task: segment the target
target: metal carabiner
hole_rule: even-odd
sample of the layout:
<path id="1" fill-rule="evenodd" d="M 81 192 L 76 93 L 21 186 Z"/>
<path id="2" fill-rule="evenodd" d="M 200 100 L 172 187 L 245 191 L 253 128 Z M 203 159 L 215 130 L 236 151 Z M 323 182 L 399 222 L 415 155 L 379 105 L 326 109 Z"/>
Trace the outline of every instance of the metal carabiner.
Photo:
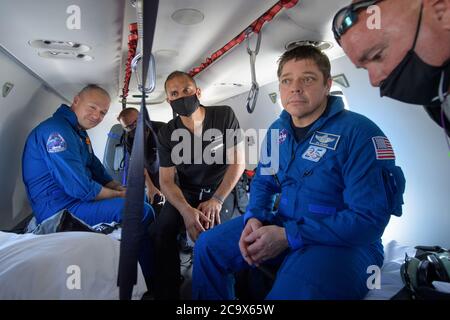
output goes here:
<path id="1" fill-rule="evenodd" d="M 138 52 L 131 62 L 131 67 L 134 74 L 135 72 L 138 88 L 143 94 L 153 92 L 156 86 L 156 74 L 155 61 L 152 53 L 149 60 L 149 65 L 148 70 L 145 87 L 143 87 L 141 78 L 139 74 L 142 70 L 142 62 L 138 72 L 138 65 L 142 60 L 142 54 Z"/>
<path id="2" fill-rule="evenodd" d="M 254 51 L 250 47 L 250 35 L 254 32 L 250 29 L 246 31 L 247 43 L 247 51 L 250 57 L 251 78 L 252 84 L 247 100 L 247 110 L 250 114 L 254 111 L 259 91 L 259 85 L 256 80 L 256 71 L 255 67 L 256 57 L 259 52 L 261 40 L 261 30 L 257 35 L 257 41 L 256 46 Z"/>
<path id="3" fill-rule="evenodd" d="M 253 112 L 255 108 L 258 95 L 259 91 L 259 87 L 257 83 L 253 83 L 248 95 L 247 100 L 247 106 L 246 104 L 247 110 L 250 114 L 251 113 Z"/>
<path id="4" fill-rule="evenodd" d="M 255 50 L 251 50 L 250 47 L 250 35 L 255 32 L 250 28 L 249 27 L 246 31 L 247 46 L 247 50 L 248 54 L 252 55 L 254 53 L 255 57 L 259 52 L 261 40 L 261 29 L 257 34 L 258 36 L 256 45 Z"/>

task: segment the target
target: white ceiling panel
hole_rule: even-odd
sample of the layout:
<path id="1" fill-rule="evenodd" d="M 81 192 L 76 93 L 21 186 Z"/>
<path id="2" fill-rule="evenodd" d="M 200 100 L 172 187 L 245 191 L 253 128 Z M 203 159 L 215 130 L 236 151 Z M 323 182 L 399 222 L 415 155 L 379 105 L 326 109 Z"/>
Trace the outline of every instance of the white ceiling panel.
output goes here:
<path id="1" fill-rule="evenodd" d="M 118 102 L 122 92 L 126 58 L 128 53 L 128 24 L 136 21 L 136 12 L 129 0 L 20 0 L 12 1 L 0 0 L 0 45 L 28 67 L 58 92 L 69 100 L 84 84 L 95 83 L 105 86 Z M 156 62 L 157 86 L 149 101 L 158 102 L 165 100 L 163 84 L 168 74 L 175 70 L 189 71 L 203 62 L 212 54 L 241 32 L 278 1 L 246 0 L 160 0 L 153 50 Z M 285 44 L 294 40 L 324 40 L 334 42 L 331 31 L 331 20 L 335 11 L 349 0 L 300 0 L 294 8 L 282 10 L 272 21 L 264 24 L 261 47 L 256 62 L 257 81 L 261 86 L 276 80 L 277 59 L 284 51 Z M 247 91 L 251 81 L 249 59 L 244 42 L 198 75 L 196 79 L 203 92 L 203 102 L 207 105 Z M 88 62 L 48 59 L 37 56 L 40 49 L 29 46 L 28 41 L 39 39 L 73 41 L 88 45 L 91 49 L 87 54 L 94 58 Z M 171 17 L 175 11 L 186 8 L 200 11 L 204 16 L 203 22 L 193 25 L 177 24 Z M 71 5 L 79 5 L 81 16 L 81 30 L 69 30 L 65 24 L 70 14 L 65 11 Z M 132 95 L 139 95 L 134 75 L 130 84 L 129 101 L 140 101 Z M 333 59 L 343 55 L 342 50 L 336 45 L 326 53 Z M 257 40 L 252 36 L 252 45 Z"/>
<path id="2" fill-rule="evenodd" d="M 124 15 L 124 0 L 38 0 L 20 0 L 10 1 L 0 0 L 0 44 L 4 48 L 66 98 L 70 100 L 75 93 L 86 83 L 96 83 L 104 86 L 113 94 L 117 93 L 122 52 L 122 34 Z M 87 54 L 94 58 L 88 62 L 50 59 L 39 57 L 38 52 L 43 49 L 32 48 L 27 41 L 41 39 L 79 42 L 88 45 L 91 49 Z M 77 5 L 80 9 L 80 30 L 68 29 L 66 23 L 71 14 L 66 12 L 70 5 Z"/>

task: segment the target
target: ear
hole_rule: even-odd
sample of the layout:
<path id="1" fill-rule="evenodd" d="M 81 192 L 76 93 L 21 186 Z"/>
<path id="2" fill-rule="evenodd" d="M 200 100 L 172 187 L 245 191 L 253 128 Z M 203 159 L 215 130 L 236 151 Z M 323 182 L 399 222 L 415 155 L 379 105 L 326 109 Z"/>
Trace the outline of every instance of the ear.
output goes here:
<path id="1" fill-rule="evenodd" d="M 332 83 L 333 82 L 331 78 L 331 76 L 327 81 L 326 85 L 327 91 L 327 95 L 329 95 L 331 89 Z"/>
<path id="2" fill-rule="evenodd" d="M 444 30 L 450 31 L 450 0 L 424 0 L 423 3 L 424 3 L 424 7 L 430 10 L 432 17 L 441 25 Z"/>
<path id="3" fill-rule="evenodd" d="M 79 95 L 76 95 L 73 100 L 72 105 L 73 106 L 75 106 L 79 103 L 80 99 Z"/>
<path id="4" fill-rule="evenodd" d="M 197 87 L 196 92 L 197 98 L 200 99 L 201 97 L 201 89 Z"/>

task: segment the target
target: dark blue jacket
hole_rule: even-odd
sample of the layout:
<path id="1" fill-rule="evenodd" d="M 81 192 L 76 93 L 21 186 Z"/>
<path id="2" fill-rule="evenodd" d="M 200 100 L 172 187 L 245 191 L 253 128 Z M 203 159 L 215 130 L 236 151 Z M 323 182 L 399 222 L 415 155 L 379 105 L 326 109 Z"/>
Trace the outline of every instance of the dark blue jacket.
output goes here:
<path id="1" fill-rule="evenodd" d="M 22 159 L 23 171 L 23 178 L 33 211 L 38 223 L 59 211 L 81 201 L 93 201 L 103 186 L 112 180 L 99 160 L 93 153 L 92 146 L 86 131 L 79 128 L 76 114 L 66 105 L 61 105 L 52 117 L 39 124 L 30 134 L 27 139 Z"/>
<path id="2" fill-rule="evenodd" d="M 367 245 L 379 242 L 392 213 L 400 217 L 405 181 L 401 168 L 395 166 L 395 157 L 389 141 L 378 127 L 370 120 L 359 114 L 345 110 L 341 98 L 331 96 L 328 101 L 328 110 L 314 123 L 306 137 L 297 143 L 291 125 L 291 116 L 284 110 L 280 116 L 270 127 L 265 141 L 263 145 L 267 145 L 268 153 L 262 157 L 251 185 L 250 199 L 245 216 L 245 221 L 252 217 L 270 223 L 276 221 L 285 228 L 290 248 L 297 249 L 305 245 L 351 246 Z M 276 193 L 281 193 L 278 211 L 274 212 L 274 201 Z M 279 171 L 267 170 L 273 164 L 279 161 Z M 270 132 L 274 129 L 275 144 L 270 144 Z"/>

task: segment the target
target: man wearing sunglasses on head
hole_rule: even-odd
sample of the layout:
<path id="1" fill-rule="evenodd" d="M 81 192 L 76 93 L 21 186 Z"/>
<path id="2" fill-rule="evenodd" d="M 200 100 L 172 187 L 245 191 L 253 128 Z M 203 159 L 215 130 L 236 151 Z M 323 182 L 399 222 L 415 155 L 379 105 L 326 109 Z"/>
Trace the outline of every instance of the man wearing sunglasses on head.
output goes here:
<path id="1" fill-rule="evenodd" d="M 450 90 L 450 0 L 358 0 L 338 11 L 334 17 L 332 27 L 335 38 L 349 58 L 357 67 L 366 69 L 369 74 L 371 84 L 376 87 L 380 87 L 380 94 L 406 103 L 424 105 L 426 111 L 435 122 L 446 130 L 446 134 L 450 136 L 450 99 L 448 94 Z M 366 9 L 374 5 L 378 6 L 381 13 L 381 28 L 369 29 L 367 22 L 374 12 Z"/>
<path id="2" fill-rule="evenodd" d="M 157 164 L 157 168 L 152 169 L 157 159 L 157 148 L 156 141 L 158 132 L 161 127 L 165 125 L 165 123 L 156 121 L 150 121 L 151 126 L 145 126 L 145 168 L 144 172 L 145 176 L 146 194 L 151 204 L 155 204 L 155 198 L 164 199 L 163 195 L 160 190 L 159 181 L 159 164 Z M 127 153 L 131 155 L 139 112 L 136 108 L 128 107 L 121 111 L 117 119 L 124 129 L 123 142 Z M 152 139 L 150 135 L 154 135 Z"/>

